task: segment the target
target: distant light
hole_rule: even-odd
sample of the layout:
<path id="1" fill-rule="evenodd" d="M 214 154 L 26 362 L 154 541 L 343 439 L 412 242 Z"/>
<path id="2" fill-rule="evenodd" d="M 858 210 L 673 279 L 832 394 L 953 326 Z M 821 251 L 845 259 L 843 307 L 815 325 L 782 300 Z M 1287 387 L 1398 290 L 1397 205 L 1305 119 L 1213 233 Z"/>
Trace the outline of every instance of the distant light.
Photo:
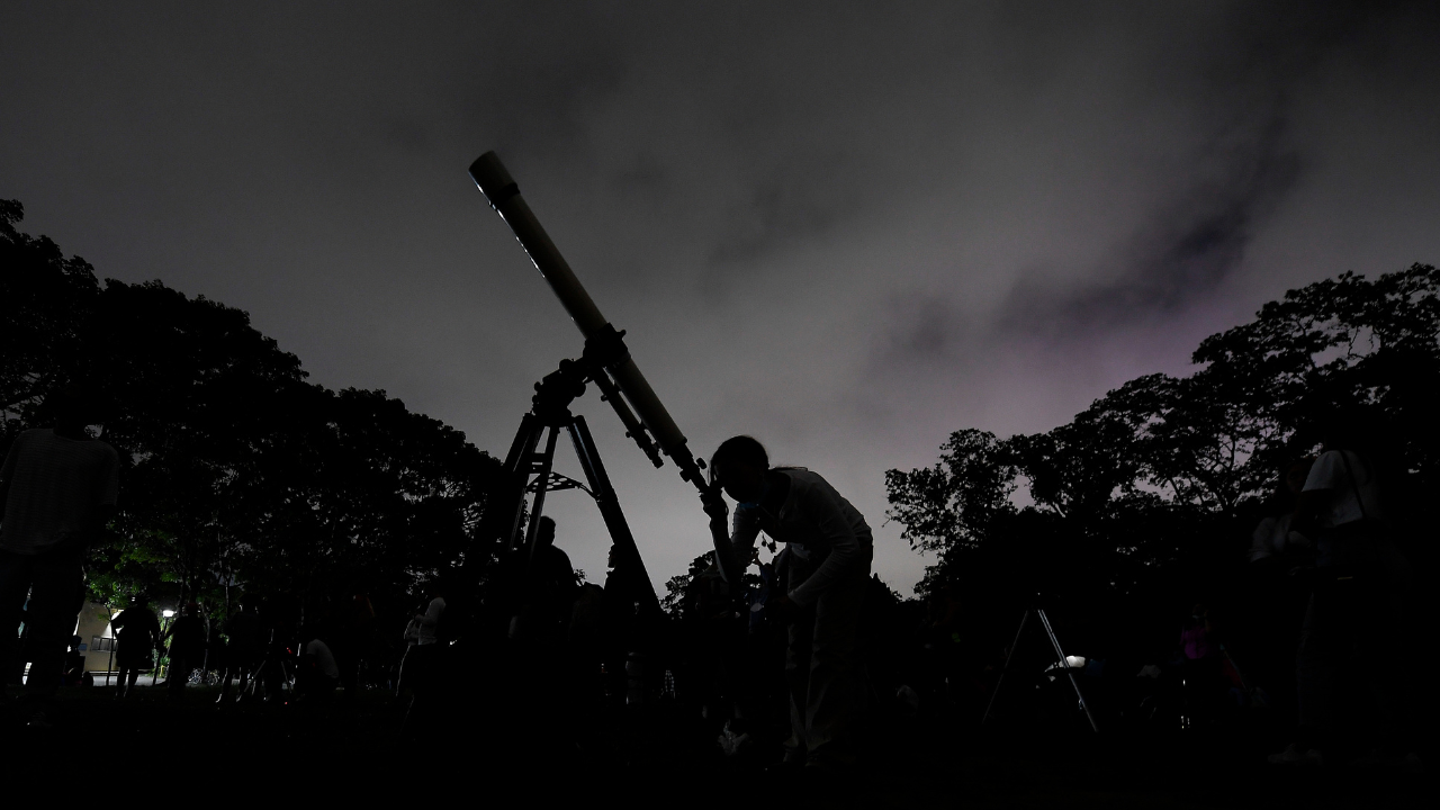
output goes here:
<path id="1" fill-rule="evenodd" d="M 1066 665 L 1071 668 L 1078 668 L 1086 666 L 1087 659 L 1083 657 L 1071 655 L 1065 658 Z"/>
<path id="2" fill-rule="evenodd" d="M 162 616 L 165 618 L 171 618 L 175 615 L 175 611 L 170 609 L 166 609 L 162 611 Z"/>

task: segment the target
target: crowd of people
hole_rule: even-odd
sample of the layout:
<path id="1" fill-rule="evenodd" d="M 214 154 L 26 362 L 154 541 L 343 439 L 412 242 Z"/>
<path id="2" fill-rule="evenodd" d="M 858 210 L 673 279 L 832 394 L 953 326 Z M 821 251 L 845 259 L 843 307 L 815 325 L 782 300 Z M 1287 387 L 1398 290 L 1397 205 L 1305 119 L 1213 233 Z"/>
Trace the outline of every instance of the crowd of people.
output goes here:
<path id="1" fill-rule="evenodd" d="M 185 600 L 171 621 L 160 622 L 147 594 L 137 594 L 111 622 L 117 639 L 115 698 L 134 696 L 139 676 L 165 661 L 167 694 L 179 699 L 192 678 L 219 683 L 218 703 L 247 699 L 313 704 L 379 686 L 405 699 L 409 724 L 437 723 L 456 682 L 455 644 L 505 650 L 525 677 L 566 704 L 640 707 L 666 698 L 704 717 L 721 750 L 787 768 L 841 771 L 854 765 L 864 748 L 861 719 L 868 708 L 907 714 L 943 711 L 975 720 L 988 715 L 1018 650 L 970 646 L 962 592 L 941 587 L 922 602 L 904 603 L 869 573 L 874 541 L 865 518 L 819 474 L 799 467 L 772 467 L 763 445 L 743 435 L 724 442 L 710 459 L 711 484 L 704 498 L 715 548 L 691 579 L 674 617 L 647 610 L 646 582 L 614 555 L 605 585 L 584 584 L 556 540 L 555 521 L 540 516 L 522 544 L 500 556 L 479 600 L 455 577 L 434 579 L 394 639 L 364 593 L 338 604 L 327 599 L 246 596 L 225 610 Z M 1289 744 L 1269 758 L 1278 766 L 1309 766 L 1340 756 L 1365 764 L 1410 767 L 1418 762 L 1404 712 L 1412 674 L 1400 656 L 1411 590 L 1409 565 L 1391 530 L 1383 491 L 1383 449 L 1369 445 L 1350 421 L 1335 419 L 1318 456 L 1290 462 L 1247 551 L 1259 604 L 1238 661 L 1232 634 L 1202 602 L 1181 617 L 1166 660 L 1140 661 L 1139 673 L 1125 673 L 1103 657 L 1051 656 L 1034 673 L 1038 687 L 1065 674 L 1103 722 L 1174 715 L 1185 725 L 1214 723 L 1237 709 L 1293 710 Z M 15 632 L 5 633 L 0 670 L 11 684 L 29 661 L 25 690 L 32 724 L 45 726 L 63 671 L 66 642 L 82 597 L 85 553 L 115 509 L 118 488 L 115 450 L 86 434 L 85 398 L 70 388 L 53 396 L 54 428 L 20 433 L 0 469 L 0 608 L 27 628 L 24 657 Z M 773 560 L 762 562 L 755 550 L 761 533 L 780 546 Z M 1181 688 L 1165 691 L 1166 672 Z"/>

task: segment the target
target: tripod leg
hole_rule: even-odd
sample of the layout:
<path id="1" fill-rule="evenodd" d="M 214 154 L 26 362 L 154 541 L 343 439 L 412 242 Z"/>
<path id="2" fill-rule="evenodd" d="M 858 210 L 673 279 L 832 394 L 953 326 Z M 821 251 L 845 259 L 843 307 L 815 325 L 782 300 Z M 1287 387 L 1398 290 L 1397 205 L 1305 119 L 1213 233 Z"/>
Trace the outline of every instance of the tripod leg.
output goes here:
<path id="1" fill-rule="evenodd" d="M 623 564 L 629 567 L 634 576 L 629 579 L 635 583 L 636 595 L 647 612 L 660 613 L 660 606 L 651 581 L 647 573 L 632 534 L 593 440 L 583 417 L 575 415 L 569 427 L 575 450 L 613 541 L 621 555 Z"/>
<path id="2" fill-rule="evenodd" d="M 531 470 L 530 464 L 544 427 L 533 413 L 526 413 L 523 417 L 505 462 L 504 471 L 509 490 L 508 497 L 513 499 L 511 522 L 503 541 L 506 545 L 502 551 L 514 550 L 518 541 L 520 520 L 524 510 L 526 488 Z"/>
<path id="3" fill-rule="evenodd" d="M 1014 656 L 1017 650 L 1020 639 L 1031 612 L 1028 608 L 1022 619 L 1000 675 L 993 690 L 981 722 L 981 726 L 988 720 L 1005 677 L 1009 669 Z"/>
<path id="4" fill-rule="evenodd" d="M 1081 706 L 1084 711 L 1093 731 L 1099 732 L 1098 726 L 1092 714 L 1089 706 L 1080 688 L 1073 671 L 1069 666 L 1065 655 L 1043 608 L 1037 608 L 1037 612 L 1057 657 L 1060 665 L 1065 667 L 1069 679 Z"/>
<path id="5" fill-rule="evenodd" d="M 536 473 L 536 490 L 526 534 L 526 542 L 529 560 L 533 566 L 536 543 L 539 533 L 539 519 L 542 515 L 550 474 L 553 468 L 554 452 L 558 437 L 558 428 L 550 427 L 545 449 L 538 465 L 533 469 Z"/>

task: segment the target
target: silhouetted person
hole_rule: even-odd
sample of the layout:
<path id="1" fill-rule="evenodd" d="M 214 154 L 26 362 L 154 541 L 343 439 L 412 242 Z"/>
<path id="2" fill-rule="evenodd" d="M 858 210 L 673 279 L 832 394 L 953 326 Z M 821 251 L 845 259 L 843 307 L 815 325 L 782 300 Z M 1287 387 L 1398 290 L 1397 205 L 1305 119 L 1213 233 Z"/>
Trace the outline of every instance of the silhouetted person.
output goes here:
<path id="1" fill-rule="evenodd" d="M 622 700 L 625 690 L 625 664 L 628 653 L 636 646 L 639 618 L 637 589 L 643 586 L 632 566 L 625 565 L 617 548 L 613 545 L 608 552 L 607 563 L 609 570 L 604 584 L 601 608 L 602 618 L 601 640 L 605 675 L 603 687 L 606 696 Z"/>
<path id="2" fill-rule="evenodd" d="M 286 680 L 285 669 L 291 663 L 294 656 L 289 646 L 294 634 L 296 609 L 293 601 L 288 594 L 280 593 L 272 596 L 258 609 L 257 614 L 263 651 L 261 663 L 252 677 L 256 678 L 263 689 L 265 702 L 274 702 L 283 699 L 282 686 Z"/>
<path id="3" fill-rule="evenodd" d="M 135 597 L 129 606 L 113 619 L 112 623 L 117 639 L 116 659 L 118 668 L 117 697 L 127 697 L 131 692 L 141 670 L 149 669 L 153 664 L 153 654 L 160 642 L 161 628 L 158 620 L 146 597 L 142 594 Z"/>
<path id="4" fill-rule="evenodd" d="M 1214 720 L 1218 693 L 1222 687 L 1223 655 L 1205 604 L 1195 604 L 1181 631 L 1180 642 L 1186 699 L 1190 716 L 1197 724 Z"/>
<path id="5" fill-rule="evenodd" d="M 207 637 L 204 620 L 199 616 L 199 606 L 193 601 L 182 607 L 181 614 L 166 633 L 169 643 L 168 655 L 170 662 L 166 683 L 170 699 L 180 699 L 192 671 L 203 664 Z"/>
<path id="6" fill-rule="evenodd" d="M 605 599 L 604 589 L 599 585 L 587 583 L 578 590 L 572 611 L 567 638 L 567 644 L 570 654 L 574 692 L 581 700 L 601 697 L 603 693 L 603 685 L 600 676 L 604 654 L 603 650 L 605 611 L 604 603 Z"/>
<path id="7" fill-rule="evenodd" d="M 442 691 L 446 648 L 448 644 L 445 621 L 447 601 L 444 595 L 445 587 L 436 582 L 431 588 L 424 612 L 414 617 L 418 636 L 415 646 L 408 651 L 403 666 L 405 681 L 413 694 L 405 721 L 406 726 L 413 734 L 434 719 L 437 702 Z"/>
<path id="8" fill-rule="evenodd" d="M 853 727 L 861 701 L 858 632 L 873 550 L 871 531 L 861 514 L 820 475 L 800 468 L 771 468 L 763 445 L 749 436 L 737 436 L 722 443 L 711 459 L 713 487 L 705 501 L 716 543 L 739 565 L 721 564 L 726 576 L 740 576 L 739 566 L 749 564 L 759 531 L 785 544 L 795 560 L 788 568 L 786 591 L 772 602 L 773 609 L 790 627 L 786 671 L 790 690 L 792 736 L 786 746 L 786 763 L 805 763 L 807 768 L 837 769 L 855 761 Z M 720 488 L 738 503 L 729 537 L 725 537 L 728 507 L 718 493 Z"/>
<path id="9" fill-rule="evenodd" d="M 1283 472 L 1279 489 L 1269 505 L 1268 514 L 1260 520 L 1252 534 L 1252 542 L 1248 555 L 1250 562 L 1268 565 L 1285 565 L 1287 550 L 1294 552 L 1290 539 L 1296 500 L 1302 491 L 1314 460 L 1309 457 L 1290 463 Z"/>
<path id="10" fill-rule="evenodd" d="M 1278 471 L 1276 491 L 1265 505 L 1265 513 L 1253 530 L 1249 552 L 1249 601 L 1247 657 L 1256 671 L 1251 675 L 1261 684 L 1272 706 L 1290 716 L 1294 716 L 1294 655 L 1306 603 L 1310 595 L 1309 588 L 1293 572 L 1314 561 L 1307 541 L 1298 535 L 1292 536 L 1296 501 L 1303 488 L 1314 458 L 1306 457 L 1291 462 Z"/>
<path id="11" fill-rule="evenodd" d="M 85 653 L 81 650 L 82 640 L 80 635 L 72 635 L 67 648 L 62 683 L 68 686 L 81 685 L 84 675 Z"/>
<path id="12" fill-rule="evenodd" d="M 222 676 L 222 691 L 217 703 L 229 699 L 232 680 L 238 680 L 236 699 L 243 697 L 252 674 L 258 666 L 264 654 L 264 643 L 259 620 L 248 597 L 239 603 L 237 611 L 226 619 L 222 630 L 227 639 L 224 672 Z"/>
<path id="13" fill-rule="evenodd" d="M 298 699 L 310 702 L 322 701 L 330 698 L 340 683 L 340 671 L 330 646 L 318 637 L 311 639 L 302 647 L 297 668 L 295 685 Z"/>
<path id="14" fill-rule="evenodd" d="M 554 545 L 556 530 L 555 522 L 551 518 L 542 516 L 539 521 L 536 539 L 525 564 L 524 585 L 519 597 L 521 608 L 512 625 L 511 638 L 552 642 L 563 639 L 578 591 L 578 585 L 573 567 L 567 553 Z M 519 553 L 526 554 L 523 548 Z"/>
<path id="15" fill-rule="evenodd" d="M 45 404 L 55 418 L 54 428 L 26 430 L 16 437 L 0 470 L 0 498 L 5 508 L 0 527 L 0 615 L 18 617 L 29 595 L 26 617 L 32 665 L 25 693 L 34 702 L 32 723 L 47 725 L 44 714 L 60 681 L 66 642 L 74 628 L 83 581 L 82 563 L 114 511 L 118 489 L 118 455 L 112 446 L 89 437 L 84 428 L 96 418 L 93 396 L 73 384 L 52 395 Z M 11 672 L 16 651 L 16 624 L 0 631 L 0 672 Z"/>
<path id="16" fill-rule="evenodd" d="M 1277 764 L 1320 763 L 1324 751 L 1333 751 L 1342 741 L 1336 729 L 1349 695 L 1362 715 L 1372 718 L 1364 732 L 1375 764 L 1399 764 L 1409 743 L 1400 729 L 1404 713 L 1399 654 L 1403 645 L 1401 606 L 1409 586 L 1409 568 L 1389 535 L 1375 448 L 1363 440 L 1366 415 L 1340 412 L 1333 415 L 1323 437 L 1323 451 L 1310 470 L 1296 506 L 1293 529 L 1312 543 L 1315 556 L 1312 592 L 1305 615 L 1296 665 L 1300 726 L 1294 744 L 1270 759 Z"/>
<path id="17" fill-rule="evenodd" d="M 374 608 L 368 596 L 363 593 L 355 593 L 337 622 L 336 642 L 332 647 L 339 669 L 340 684 L 344 687 L 347 699 L 355 696 L 359 687 L 360 669 L 369 656 L 376 618 Z"/>

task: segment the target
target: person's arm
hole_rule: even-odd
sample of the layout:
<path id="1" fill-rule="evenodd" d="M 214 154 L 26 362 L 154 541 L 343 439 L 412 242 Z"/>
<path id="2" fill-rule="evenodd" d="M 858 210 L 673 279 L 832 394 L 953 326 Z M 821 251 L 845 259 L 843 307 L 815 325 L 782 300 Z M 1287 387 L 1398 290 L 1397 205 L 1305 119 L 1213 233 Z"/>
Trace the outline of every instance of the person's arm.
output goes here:
<path id="1" fill-rule="evenodd" d="M 814 523 L 821 541 L 830 548 L 830 553 L 816 571 L 788 594 L 789 600 L 800 606 L 810 605 L 837 579 L 858 561 L 862 552 L 860 541 L 840 505 L 826 486 L 805 486 L 796 493 L 796 503 L 804 515 Z"/>
<path id="2" fill-rule="evenodd" d="M 1249 562 L 1255 563 L 1268 559 L 1273 555 L 1269 543 L 1277 519 L 1273 517 L 1266 517 L 1259 522 L 1252 533 L 1252 543 L 1247 555 Z"/>
<path id="3" fill-rule="evenodd" d="M 753 555 L 753 548 L 759 532 L 758 516 L 750 510 L 737 508 L 732 526 L 729 517 L 729 510 L 718 484 L 712 486 L 702 498 L 705 511 L 710 519 L 709 524 L 718 567 L 722 577 L 727 583 L 738 586 L 744 569 L 740 565 L 741 559 L 747 563 Z"/>
<path id="4" fill-rule="evenodd" d="M 1331 501 L 1332 495 L 1332 490 L 1328 488 L 1317 488 L 1304 490 L 1299 494 L 1291 524 L 1291 531 L 1298 533 L 1307 539 L 1315 534 L 1319 528 L 1319 517 Z"/>
<path id="5" fill-rule="evenodd" d="M 744 573 L 755 557 L 756 542 L 760 531 L 760 516 L 755 508 L 737 508 L 734 515 L 730 534 L 723 545 L 724 557 L 720 557 L 717 549 L 717 564 L 723 579 L 732 587 L 732 593 L 741 585 Z"/>

